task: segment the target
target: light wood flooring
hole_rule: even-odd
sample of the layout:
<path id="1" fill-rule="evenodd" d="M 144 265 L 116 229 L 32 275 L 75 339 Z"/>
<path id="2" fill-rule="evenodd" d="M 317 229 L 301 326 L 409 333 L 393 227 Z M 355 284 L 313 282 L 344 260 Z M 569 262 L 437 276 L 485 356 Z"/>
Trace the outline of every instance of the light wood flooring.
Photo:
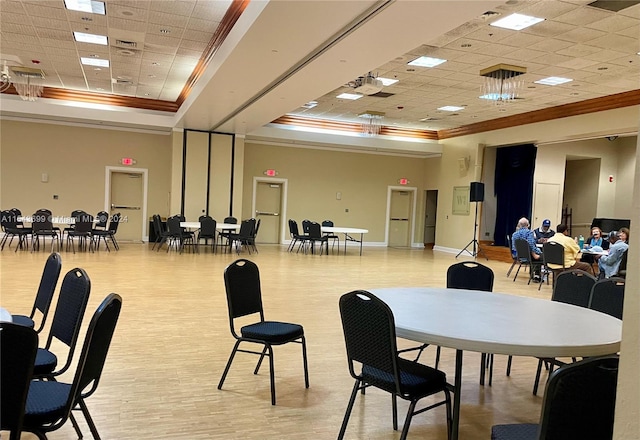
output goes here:
<path id="1" fill-rule="evenodd" d="M 75 267 L 85 268 L 92 281 L 92 290 L 82 335 L 95 309 L 109 292 L 118 292 L 123 298 L 123 308 L 98 391 L 86 401 L 103 440 L 151 439 L 333 439 L 337 436 L 353 383 L 348 371 L 338 309 L 338 297 L 351 290 L 393 286 L 444 286 L 447 266 L 457 261 L 454 255 L 419 249 L 365 248 L 361 258 L 354 247 L 347 254 L 323 256 L 286 253 L 286 247 L 259 244 L 259 254 L 240 255 L 256 262 L 260 269 L 266 318 L 303 324 L 308 342 L 310 389 L 304 389 L 300 346 L 294 343 L 275 348 L 277 407 L 270 404 L 268 364 L 255 377 L 252 373 L 257 356 L 238 353 L 222 391 L 216 387 L 234 342 L 229 330 L 222 271 L 239 256 L 235 254 L 156 252 L 147 244 L 122 244 L 119 252 L 76 253 L 62 252 L 63 274 Z M 488 440 L 492 424 L 500 423 L 538 422 L 542 391 L 535 397 L 531 392 L 537 360 L 515 357 L 511 377 L 505 377 L 506 356 L 496 356 L 493 386 L 479 386 L 479 353 L 465 353 L 460 440 Z M 0 304 L 13 313 L 29 313 L 49 247 L 46 252 L 35 253 L 5 249 L 0 255 Z M 392 431 L 390 395 L 371 388 L 364 397 L 358 396 L 345 437 L 349 439 L 398 439 L 400 433 Z M 494 291 L 550 299 L 551 286 L 527 285 L 527 273 L 515 280 L 506 277 L 508 263 L 480 260 L 495 271 Z M 440 408 L 414 417 L 408 438 L 446 439 L 444 410 Z M 443 349 L 442 368 L 453 382 L 454 349 Z M 51 440 L 76 439 L 71 423 L 48 435 Z M 420 360 L 432 365 L 435 351 L 431 346 Z M 76 415 L 86 439 L 92 437 L 81 414 Z M 407 402 L 399 401 L 399 423 L 403 423 Z M 417 344 L 399 341 L 401 348 Z M 22 439 L 36 439 L 33 435 L 24 433 Z M 72 373 L 62 379 L 72 380 Z"/>

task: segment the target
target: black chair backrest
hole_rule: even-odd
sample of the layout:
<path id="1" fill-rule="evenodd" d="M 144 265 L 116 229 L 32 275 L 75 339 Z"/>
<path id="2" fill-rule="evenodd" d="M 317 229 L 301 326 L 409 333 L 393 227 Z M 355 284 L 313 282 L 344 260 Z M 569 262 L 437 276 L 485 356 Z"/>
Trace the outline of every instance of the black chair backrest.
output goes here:
<path id="1" fill-rule="evenodd" d="M 117 231 L 119 224 L 120 223 L 122 218 L 121 213 L 115 213 L 111 218 L 109 222 L 108 230 L 111 234 L 115 234 Z"/>
<path id="2" fill-rule="evenodd" d="M 1 362 L 0 375 L 0 392 L 1 396 L 0 409 L 0 429 L 11 431 L 10 440 L 16 440 L 20 438 L 28 390 L 33 374 L 34 364 L 38 346 L 38 336 L 35 330 L 29 327 L 6 322 L 0 322 L 0 358 Z"/>
<path id="3" fill-rule="evenodd" d="M 42 231 L 44 232 L 53 231 L 53 227 L 51 219 L 51 212 L 47 210 L 37 210 L 32 216 L 32 228 L 34 233 Z"/>
<path id="4" fill-rule="evenodd" d="M 620 265 L 618 270 L 619 274 L 622 270 L 623 271 L 626 273 L 627 265 L 627 261 L 628 249 L 623 252 Z"/>
<path id="5" fill-rule="evenodd" d="M 90 294 L 91 286 L 90 279 L 84 270 L 80 268 L 75 268 L 66 273 L 64 278 L 61 287 L 51 327 L 45 348 L 49 349 L 54 338 L 66 344 L 69 348 L 69 354 L 67 362 L 63 368 L 64 371 L 69 365 L 71 361 L 71 356 L 76 343 Z"/>
<path id="6" fill-rule="evenodd" d="M 492 291 L 494 279 L 494 272 L 488 267 L 478 263 L 469 261 L 454 264 L 449 267 L 447 271 L 447 288 L 487 291 Z"/>
<path id="7" fill-rule="evenodd" d="M 576 269 L 562 272 L 556 277 L 555 284 L 553 288 L 552 299 L 554 301 L 562 302 L 582 307 L 587 308 L 588 306 L 592 288 L 596 281 L 595 277 L 584 271 Z"/>
<path id="8" fill-rule="evenodd" d="M 152 217 L 152 224 L 154 232 L 156 237 L 160 237 L 163 231 L 162 232 L 161 220 L 160 216 L 156 214 L 155 213 Z"/>
<path id="9" fill-rule="evenodd" d="M 253 234 L 254 238 L 256 237 L 259 231 L 260 226 L 261 222 L 261 219 L 259 219 L 256 221 L 255 228 Z"/>
<path id="10" fill-rule="evenodd" d="M 101 211 L 97 213 L 96 218 L 96 223 L 94 227 L 97 229 L 107 229 L 107 227 L 109 220 L 109 216 L 108 212 L 104 211 Z"/>
<path id="11" fill-rule="evenodd" d="M 92 231 L 94 218 L 89 214 L 85 212 L 82 212 L 76 216 L 76 220 L 74 226 L 75 232 L 80 233 L 88 233 Z"/>
<path id="12" fill-rule="evenodd" d="M 230 216 L 225 218 L 223 223 L 232 224 L 237 224 L 237 218 Z"/>
<path id="13" fill-rule="evenodd" d="M 401 392 L 398 377 L 397 349 L 394 319 L 391 309 L 381 300 L 369 292 L 361 290 L 356 290 L 343 295 L 339 301 L 339 306 L 350 373 L 355 379 L 360 375 L 356 370 L 355 362 L 379 370 L 395 378 L 395 390 L 388 390 L 392 392 Z M 385 385 L 382 389 L 389 389 Z"/>
<path id="14" fill-rule="evenodd" d="M 74 395 L 77 397 L 82 391 L 82 397 L 87 397 L 94 392 L 97 387 L 104 365 L 110 344 L 112 339 L 122 306 L 122 299 L 118 294 L 110 293 L 99 306 L 93 316 L 88 328 L 81 353 L 79 359 L 79 366 L 73 383 L 78 385 Z M 91 384 L 91 388 L 88 392 L 86 388 Z"/>
<path id="15" fill-rule="evenodd" d="M 321 226 L 319 223 L 315 222 L 309 222 L 307 232 L 309 238 L 314 239 L 321 239 L 322 237 Z"/>
<path id="16" fill-rule="evenodd" d="M 182 228 L 180 226 L 180 217 L 179 215 L 175 215 L 168 218 L 166 224 L 167 222 L 167 228 L 170 235 L 175 236 L 180 236 L 182 232 Z"/>
<path id="17" fill-rule="evenodd" d="M 242 221 L 240 227 L 240 229 L 238 235 L 243 238 L 247 238 L 252 237 L 253 233 L 255 229 L 255 224 L 256 220 L 252 218 L 253 219 L 247 219 Z"/>
<path id="18" fill-rule="evenodd" d="M 546 265 L 548 263 L 560 265 L 565 269 L 564 251 L 564 247 L 560 243 L 554 242 L 547 242 L 543 244 L 543 260 Z"/>
<path id="19" fill-rule="evenodd" d="M 595 283 L 591 291 L 590 300 L 588 306 L 591 309 L 599 311 L 608 314 L 622 320 L 623 310 L 625 283 L 625 279 L 616 277 L 611 278 L 600 280 Z"/>
<path id="20" fill-rule="evenodd" d="M 256 313 L 260 313 L 260 320 L 264 321 L 259 272 L 257 265 L 251 261 L 246 259 L 239 259 L 228 265 L 224 272 L 224 278 L 231 329 L 235 333 L 233 326 L 233 319 L 244 316 Z"/>
<path id="21" fill-rule="evenodd" d="M 306 219 L 302 221 L 302 229 L 304 234 L 308 234 L 309 232 L 309 226 L 312 222 L 310 220 Z"/>
<path id="22" fill-rule="evenodd" d="M 216 220 L 208 216 L 200 216 L 200 229 L 199 236 L 204 238 L 205 237 L 214 237 L 215 235 L 217 223 Z"/>
<path id="23" fill-rule="evenodd" d="M 334 222 L 330 220 L 324 220 L 323 222 L 322 220 L 321 226 L 332 227 L 334 226 Z"/>
<path id="24" fill-rule="evenodd" d="M 289 229 L 291 237 L 294 238 L 298 236 L 299 235 L 299 231 L 297 222 L 295 220 L 291 219 L 290 218 L 288 222 L 289 226 Z"/>
<path id="25" fill-rule="evenodd" d="M 16 228 L 17 226 L 17 218 L 15 214 L 11 211 L 9 210 L 5 210 L 0 213 L 0 223 L 4 231 L 8 228 Z"/>
<path id="26" fill-rule="evenodd" d="M 53 297 L 62 267 L 61 256 L 57 253 L 52 253 L 46 260 L 36 296 L 32 313 L 32 318 L 36 309 L 42 313 L 42 319 L 39 328 L 35 330 L 39 333 L 44 326 Z"/>
<path id="27" fill-rule="evenodd" d="M 22 220 L 17 218 L 22 217 L 22 213 L 20 209 L 16 208 L 13 208 L 9 211 L 15 216 L 14 218 L 17 226 L 20 227 L 24 227 L 24 224 Z"/>
<path id="28" fill-rule="evenodd" d="M 566 365 L 553 372 L 550 376 L 544 397 L 538 439 L 543 440 L 591 439 L 612 439 L 613 430 L 618 370 L 618 357 L 596 357 Z"/>
<path id="29" fill-rule="evenodd" d="M 522 239 L 515 239 L 515 245 L 517 256 L 517 258 L 521 261 L 529 262 L 530 263 L 532 259 L 529 244 L 526 240 Z"/>

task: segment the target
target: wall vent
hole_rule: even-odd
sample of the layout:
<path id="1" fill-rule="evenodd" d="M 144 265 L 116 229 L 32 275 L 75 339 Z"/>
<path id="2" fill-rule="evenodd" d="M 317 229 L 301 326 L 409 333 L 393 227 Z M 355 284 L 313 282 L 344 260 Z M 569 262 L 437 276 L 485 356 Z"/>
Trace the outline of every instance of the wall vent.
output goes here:
<path id="1" fill-rule="evenodd" d="M 128 48 L 133 48 L 133 49 L 137 48 L 137 42 L 133 41 L 124 40 L 116 39 L 115 44 L 116 46 Z"/>

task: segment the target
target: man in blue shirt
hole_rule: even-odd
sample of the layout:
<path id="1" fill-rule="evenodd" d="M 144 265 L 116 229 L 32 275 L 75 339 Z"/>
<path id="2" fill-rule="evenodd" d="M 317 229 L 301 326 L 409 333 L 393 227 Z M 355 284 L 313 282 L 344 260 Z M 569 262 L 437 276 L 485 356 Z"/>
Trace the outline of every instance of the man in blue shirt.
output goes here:
<path id="1" fill-rule="evenodd" d="M 532 260 L 540 260 L 542 252 L 541 249 L 536 246 L 536 240 L 533 231 L 529 230 L 530 225 L 528 219 L 523 217 L 518 222 L 516 230 L 512 235 L 511 242 L 512 240 L 511 249 L 513 258 L 516 258 L 517 254 L 515 244 L 517 239 L 523 239 L 528 242 Z M 533 277 L 535 281 L 540 281 L 540 273 L 534 273 Z M 538 271 L 540 266 L 535 266 Z"/>
<path id="2" fill-rule="evenodd" d="M 609 278 L 618 274 L 623 254 L 627 251 L 628 247 L 627 243 L 620 239 L 619 232 L 617 231 L 611 231 L 608 236 L 608 239 L 610 243 L 609 250 L 607 255 L 597 255 L 595 256 L 598 261 L 598 265 L 600 272 L 599 278 Z"/>

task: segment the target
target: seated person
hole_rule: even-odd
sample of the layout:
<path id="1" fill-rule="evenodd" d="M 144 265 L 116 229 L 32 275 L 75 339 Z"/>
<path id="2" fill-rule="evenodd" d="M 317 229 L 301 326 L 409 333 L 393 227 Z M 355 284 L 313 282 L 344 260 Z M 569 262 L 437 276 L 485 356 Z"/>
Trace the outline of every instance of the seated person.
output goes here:
<path id="1" fill-rule="evenodd" d="M 599 227 L 596 226 L 592 228 L 591 233 L 592 234 L 590 238 L 588 238 L 584 245 L 584 249 L 588 249 L 594 246 L 598 246 L 603 247 L 603 241 L 602 232 Z"/>
<path id="2" fill-rule="evenodd" d="M 628 250 L 628 245 L 622 240 L 618 231 L 611 231 L 608 236 L 608 239 L 610 243 L 609 251 L 607 255 L 596 255 L 600 272 L 599 277 L 600 279 L 605 278 L 609 278 L 618 274 L 623 255 Z"/>
<path id="3" fill-rule="evenodd" d="M 623 227 L 619 229 L 619 234 L 620 240 L 624 241 L 625 243 L 629 244 L 629 239 L 630 233 L 629 228 Z"/>
<path id="4" fill-rule="evenodd" d="M 544 243 L 553 236 L 555 235 L 555 231 L 550 228 L 551 223 L 549 219 L 544 219 L 541 227 L 537 228 L 533 231 L 536 242 L 541 244 Z"/>
<path id="5" fill-rule="evenodd" d="M 515 244 L 517 239 L 523 239 L 528 242 L 532 260 L 540 260 L 542 252 L 540 248 L 537 247 L 533 232 L 529 228 L 529 220 L 523 217 L 519 220 L 515 231 L 512 235 L 511 242 L 512 249 L 511 250 L 513 258 L 516 258 L 517 254 Z M 540 280 L 540 273 L 534 273 L 533 276 L 534 280 Z M 539 269 L 538 265 L 535 269 Z"/>
<path id="6" fill-rule="evenodd" d="M 593 271 L 591 265 L 585 262 L 579 261 L 581 257 L 581 251 L 578 245 L 568 234 L 568 227 L 564 224 L 558 225 L 556 234 L 547 241 L 561 244 L 564 248 L 564 266 L 566 270 L 579 269 L 587 272 L 593 274 Z M 548 267 L 553 270 L 562 269 L 562 266 L 555 264 L 548 264 Z"/>

